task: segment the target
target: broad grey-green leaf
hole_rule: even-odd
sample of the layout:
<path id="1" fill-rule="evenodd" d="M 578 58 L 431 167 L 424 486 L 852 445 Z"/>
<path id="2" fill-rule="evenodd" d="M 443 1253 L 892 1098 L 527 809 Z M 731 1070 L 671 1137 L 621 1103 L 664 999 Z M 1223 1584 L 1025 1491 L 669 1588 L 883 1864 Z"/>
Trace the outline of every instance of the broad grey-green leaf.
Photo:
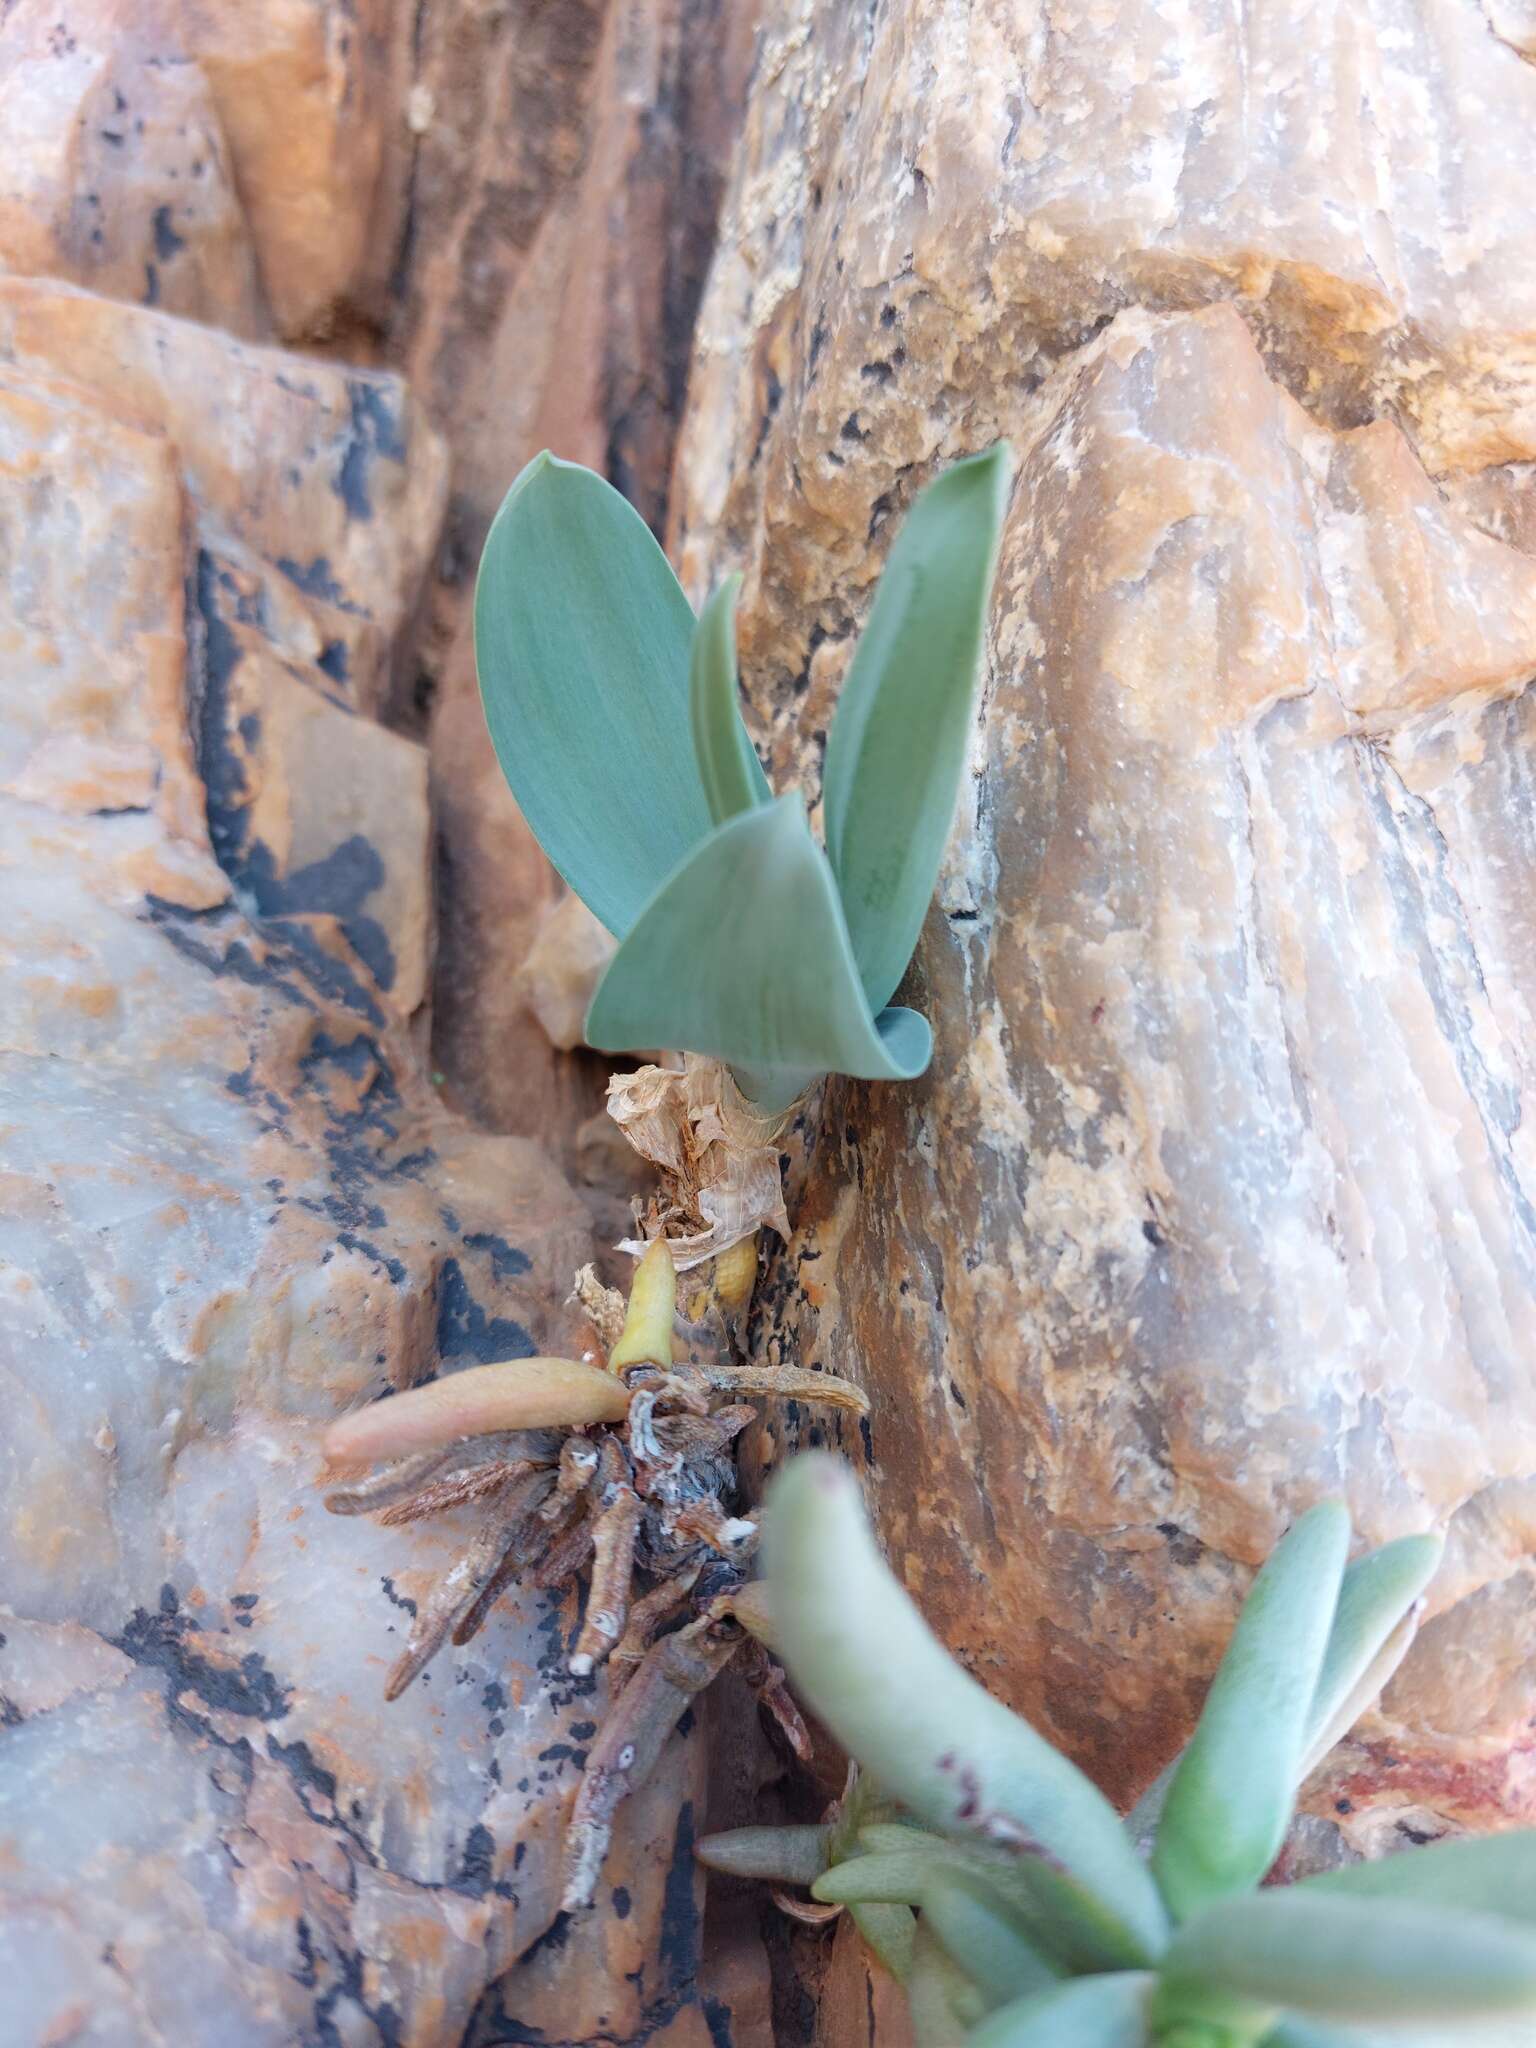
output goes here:
<path id="1" fill-rule="evenodd" d="M 810 1886 L 827 1868 L 830 1829 L 824 1825 L 748 1826 L 706 1836 L 697 1843 L 695 1854 L 708 1867 L 730 1875 L 782 1883 Z"/>
<path id="2" fill-rule="evenodd" d="M 830 1458 L 814 1455 L 795 1460 L 778 1475 L 770 1492 L 764 1525 L 766 1572 L 776 1615 L 781 1615 L 783 1656 L 804 1698 L 848 1751 L 922 1821 L 958 1836 L 1016 1850 L 1022 1863 L 1034 1856 L 1090 1893 L 1120 1960 L 1139 1963 L 1156 1955 L 1167 1937 L 1166 1916 L 1147 1871 L 1129 1849 L 1113 1807 L 1076 1768 L 965 1673 L 938 1643 L 878 1555 L 850 1473 Z"/>
<path id="3" fill-rule="evenodd" d="M 747 809 L 771 801 L 772 792 L 739 713 L 734 611 L 741 578 L 733 574 L 714 592 L 701 612 L 693 639 L 690 666 L 690 718 L 696 761 L 715 825 Z"/>
<path id="4" fill-rule="evenodd" d="M 826 840 L 867 998 L 873 1010 L 886 1005 L 910 962 L 951 828 L 971 738 L 985 618 L 1011 472 L 1011 452 L 1002 442 L 987 453 L 957 463 L 928 485 L 908 512 L 891 552 L 837 704 L 827 743 L 823 787 Z"/>
<path id="5" fill-rule="evenodd" d="M 713 823 L 693 752 L 687 682 L 695 619 L 685 596 L 647 525 L 619 493 L 591 471 L 543 453 L 527 465 L 507 495 L 485 542 L 475 595 L 475 645 L 484 713 L 501 767 L 527 821 L 554 865 L 611 932 L 622 937 L 650 897 Z"/>
<path id="6" fill-rule="evenodd" d="M 811 835 L 800 796 L 794 793 L 728 819 L 688 856 L 643 910 L 610 965 L 587 1017 L 587 1042 L 610 1053 L 664 1047 L 714 1055 L 735 1068 L 746 1092 L 767 1112 L 784 1107 L 819 1074 L 834 1071 L 868 1079 L 910 1079 L 925 1068 L 932 1046 L 927 1021 L 909 1010 L 888 1010 L 875 1020 L 865 1003 L 827 861 Z"/>
<path id="7" fill-rule="evenodd" d="M 862 1903 L 849 1906 L 848 1911 L 861 1937 L 879 1962 L 901 1983 L 907 1982 L 912 1966 L 916 1917 L 910 1907 L 897 1904 Z"/>
<path id="8" fill-rule="evenodd" d="M 1337 1601 L 1351 1531 L 1347 1511 L 1340 1502 L 1324 1502 L 1303 1515 L 1282 1539 L 1254 1581 L 1192 1737 L 1169 1787 L 1156 1837 L 1152 1863 L 1162 1894 L 1176 1918 L 1184 1918 L 1215 1899 L 1258 1883 L 1277 1855 L 1293 1805 L 1310 1715 Z"/>
<path id="9" fill-rule="evenodd" d="M 1143 1971 L 1089 1976 L 1016 2001 L 997 2010 L 969 2035 L 965 2048 L 1147 2048 L 1146 2013 L 1153 1979 Z"/>
<path id="10" fill-rule="evenodd" d="M 1300 1776 L 1305 1777 L 1372 1704 L 1407 1651 L 1415 1631 L 1410 1612 L 1439 1565 L 1444 1545 L 1438 1536 L 1425 1533 L 1392 1541 L 1351 1563 L 1344 1574 L 1332 1626 L 1310 1713 Z"/>
<path id="11" fill-rule="evenodd" d="M 1380 1898 L 1356 1898 L 1295 1887 L 1222 1900 L 1188 1922 L 1175 1936 L 1161 1967 L 1164 1984 L 1205 1986 L 1326 2020 L 1367 2023 L 1448 2021 L 1536 2011 L 1536 1936 L 1491 1916 Z"/>
<path id="12" fill-rule="evenodd" d="M 1027 1926 L 983 1880 L 954 1864 L 931 1866 L 920 1899 L 923 1917 L 947 1953 L 993 2004 L 1001 2004 L 1049 1988 L 1061 1975 L 1034 1944 Z"/>
<path id="13" fill-rule="evenodd" d="M 1301 1894 L 1402 1901 L 1492 1915 L 1536 1928 L 1536 1830 L 1519 1830 L 1481 1838 L 1446 1841 L 1311 1877 L 1294 1888 Z"/>

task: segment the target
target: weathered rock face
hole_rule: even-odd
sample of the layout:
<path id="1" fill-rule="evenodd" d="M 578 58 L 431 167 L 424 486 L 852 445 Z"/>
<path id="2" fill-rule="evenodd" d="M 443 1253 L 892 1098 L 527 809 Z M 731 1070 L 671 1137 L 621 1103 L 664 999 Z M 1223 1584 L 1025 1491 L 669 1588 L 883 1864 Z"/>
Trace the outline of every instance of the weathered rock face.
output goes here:
<path id="1" fill-rule="evenodd" d="M 441 582 L 420 657 L 436 688 L 431 747 L 445 881 L 455 908 L 439 954 L 436 1056 L 468 1107 L 497 1128 L 567 1138 L 601 1103 L 601 1063 L 555 1055 L 528 1008 L 518 973 L 560 885 L 522 821 L 489 745 L 476 689 L 466 605 L 482 540 L 502 496 L 522 465 L 544 445 L 613 476 L 654 524 L 665 518 L 672 440 L 681 413 L 693 320 L 753 44 L 757 6 L 709 0 L 518 0 L 502 9 L 427 8 L 423 22 L 416 101 L 423 124 L 411 182 L 411 263 L 395 347 L 454 448 L 454 488 Z"/>
<path id="2" fill-rule="evenodd" d="M 0 281 L 0 1121 L 0 1357 L 9 1396 L 0 1471 L 0 1962 L 11 1987 L 0 2037 L 10 2043 L 439 2044 L 543 2036 L 703 2047 L 762 1995 L 758 1981 L 700 1988 L 700 1890 L 689 1847 L 703 1814 L 703 1739 L 689 1727 L 622 1818 L 599 1911 L 513 1972 L 477 2020 L 482 1994 L 553 1920 L 565 1810 L 605 1703 L 603 1686 L 564 1677 L 575 1608 L 508 1595 L 483 1634 L 386 1708 L 381 1681 L 415 1605 L 467 1538 L 463 1516 L 396 1531 L 323 1512 L 317 1439 L 338 1408 L 433 1370 L 584 1342 L 564 1303 L 575 1267 L 594 1254 L 589 1212 L 539 1146 L 450 1116 L 418 1057 L 432 972 L 432 822 L 426 749 L 379 723 L 442 519 L 448 455 L 398 378 L 281 353 L 126 302 L 154 249 L 164 163 L 124 142 L 124 184 L 102 200 L 115 254 L 71 264 L 57 219 Z M 74 9 L 62 166 L 134 62 L 132 37 L 105 53 Z M 253 328 L 248 272 L 215 277 L 213 226 L 176 303 Z M 300 72 L 308 24 L 352 9 L 284 12 Z M 53 266 L 109 296 L 34 274 Z M 241 32 L 277 36 L 278 10 Z"/>
<path id="3" fill-rule="evenodd" d="M 1452 1550 L 1416 1653 L 1320 1806 L 1362 1847 L 1392 1833 L 1530 1814 L 1532 1490 L 1536 1473 L 1536 1157 L 1530 1148 L 1536 557 L 1521 552 L 1523 472 L 1528 437 L 1529 269 L 1512 256 L 1536 75 L 1473 9 L 1274 11 L 1050 10 L 909 0 L 873 17 L 790 0 L 772 11 L 701 329 L 672 517 L 694 597 L 727 565 L 744 568 L 746 684 L 778 773 L 814 782 L 836 687 L 895 522 L 934 466 L 1009 434 L 1022 468 L 1003 551 L 976 771 L 909 989 L 938 1036 L 932 1075 L 913 1089 L 830 1088 L 790 1247 L 763 1303 L 759 1345 L 862 1374 L 874 1398 L 870 1491 L 892 1554 L 930 1615 L 972 1667 L 1127 1799 L 1185 1736 L 1249 1571 L 1299 1506 L 1342 1489 L 1368 1537 L 1448 1524 Z"/>

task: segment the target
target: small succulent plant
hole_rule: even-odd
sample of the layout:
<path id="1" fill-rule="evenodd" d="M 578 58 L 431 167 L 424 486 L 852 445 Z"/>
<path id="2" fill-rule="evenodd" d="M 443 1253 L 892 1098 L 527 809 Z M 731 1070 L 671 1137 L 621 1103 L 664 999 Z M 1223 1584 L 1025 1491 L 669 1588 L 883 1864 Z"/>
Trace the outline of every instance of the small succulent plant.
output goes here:
<path id="1" fill-rule="evenodd" d="M 776 1481 L 764 1517 L 764 1548 L 772 1637 L 801 1696 L 860 1765 L 858 1788 L 824 1827 L 739 1830 L 701 1844 L 703 1860 L 721 1869 L 809 1886 L 814 1900 L 846 1906 L 879 1958 L 905 1983 L 919 2048 L 1337 2048 L 1401 2035 L 1450 2044 L 1475 2022 L 1536 2012 L 1536 1832 L 1445 1843 L 1261 1891 L 1285 1836 L 1299 1783 L 1374 1699 L 1411 1641 L 1418 1599 L 1441 1553 L 1435 1537 L 1406 1537 L 1348 1563 L 1350 1520 L 1341 1503 L 1323 1503 L 1298 1519 L 1256 1577 L 1188 1748 L 1125 1822 L 1075 1766 L 959 1669 L 881 1561 L 847 1469 L 819 1455 L 795 1461 Z"/>
<path id="2" fill-rule="evenodd" d="M 824 851 L 813 836 L 800 792 L 773 795 L 739 716 L 734 622 L 738 577 L 722 583 L 696 618 L 660 547 L 630 505 L 594 472 L 541 453 L 514 482 L 485 542 L 475 601 L 476 656 L 487 723 L 504 772 L 528 822 L 564 879 L 621 942 L 588 1015 L 587 1040 L 603 1051 L 688 1050 L 728 1062 L 745 1094 L 765 1112 L 781 1111 L 824 1071 L 875 1079 L 910 1079 L 927 1065 L 932 1042 L 926 1019 L 889 1002 L 909 962 L 934 886 L 969 748 L 985 613 L 1010 475 L 1010 453 L 1003 444 L 947 469 L 916 500 L 894 545 L 828 733 L 823 781 Z"/>

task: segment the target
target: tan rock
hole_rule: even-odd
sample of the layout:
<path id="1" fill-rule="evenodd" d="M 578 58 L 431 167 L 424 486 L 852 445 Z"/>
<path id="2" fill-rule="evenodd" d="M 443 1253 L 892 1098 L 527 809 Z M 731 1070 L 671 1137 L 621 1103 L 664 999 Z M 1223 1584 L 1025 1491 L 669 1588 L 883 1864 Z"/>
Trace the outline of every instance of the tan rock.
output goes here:
<path id="1" fill-rule="evenodd" d="M 328 698 L 209 549 L 191 609 L 182 596 L 211 501 L 258 543 L 305 448 L 275 435 L 215 476 L 199 434 L 218 408 L 155 385 L 147 363 L 163 350 L 168 380 L 185 374 L 178 324 L 111 307 L 91 314 L 122 340 L 149 323 L 126 420 L 117 394 L 42 376 L 44 328 L 28 327 L 27 371 L 0 370 L 0 1019 L 0 1357 L 7 1412 L 0 1452 L 0 1679 L 7 1767 L 0 1775 L 0 1961 L 15 1981 L 5 2025 L 20 2038 L 277 2045 L 320 2036 L 427 2047 L 463 2037 L 486 1987 L 550 1924 L 558 1897 L 562 1824 L 604 1688 L 561 1681 L 573 1611 L 510 1594 L 478 1637 L 390 1707 L 381 1695 L 404 1615 L 463 1549 L 462 1515 L 401 1531 L 323 1511 L 320 1427 L 345 1406 L 438 1369 L 580 1342 L 569 1281 L 593 1250 L 585 1207 L 536 1145 L 478 1131 L 443 1110 L 400 1019 L 348 939 L 345 889 L 293 914 L 264 913 L 212 857 L 205 807 L 223 848 L 241 804 L 291 879 L 323 869 L 353 821 L 384 846 L 381 899 L 404 975 L 400 904 L 424 914 L 422 753 Z M 682 1737 L 645 1798 L 622 1816 L 607 1880 L 629 1903 L 594 1921 L 579 1997 L 602 2003 L 601 1962 L 623 1963 L 606 2004 L 642 2006 L 664 1947 L 677 2025 L 702 2025 L 667 1845 L 703 1746 Z M 185 721 L 195 704 L 209 762 L 209 680 L 233 652 L 249 787 L 198 783 Z M 235 420 L 279 367 L 213 335 L 193 348 Z M 382 505 L 367 564 L 410 563 L 417 510 Z M 292 544 L 307 551 L 337 526 L 322 496 L 289 498 Z M 574 2005 L 554 1946 L 538 1966 L 549 2006 Z M 372 592 L 398 622 L 404 597 L 377 575 Z"/>
<path id="2" fill-rule="evenodd" d="M 519 977 L 520 993 L 553 1047 L 569 1052 L 585 1044 L 585 1019 L 595 991 L 616 949 L 616 942 L 577 895 L 568 892 L 551 903 L 542 916 Z"/>
<path id="3" fill-rule="evenodd" d="M 1001 564 L 975 800 L 967 800 L 908 991 L 937 1030 L 932 1075 L 909 1090 L 832 1084 L 763 1352 L 861 1374 L 873 1397 L 871 1488 L 888 1546 L 930 1616 L 974 1671 L 1128 1799 L 1186 1734 L 1248 1572 L 1301 1505 L 1342 1488 L 1370 1540 L 1428 1525 L 1499 1530 L 1503 1545 L 1436 1589 L 1433 1618 L 1386 1704 L 1387 1741 L 1350 1778 L 1351 1835 L 1412 1796 L 1442 1826 L 1536 1811 L 1522 1760 L 1532 1701 L 1526 1626 L 1532 1550 L 1524 1496 L 1534 1459 L 1531 1097 L 1530 676 L 1536 665 L 1536 561 L 1492 539 L 1441 499 L 1394 427 L 1334 432 L 1275 383 L 1236 310 L 1121 316 L 1031 393 L 980 348 L 898 364 L 904 322 L 881 326 L 906 249 L 884 238 L 880 196 L 839 241 L 859 295 L 810 268 L 776 335 L 787 374 L 803 376 L 823 284 L 838 304 L 812 385 L 770 427 L 759 466 L 716 500 L 720 437 L 708 378 L 680 470 L 695 575 L 731 556 L 749 569 L 748 675 L 783 766 L 814 776 L 827 707 L 895 517 L 932 465 L 1008 430 L 1022 466 Z M 917 98 L 895 86 L 890 119 L 916 119 Z M 975 319 L 1007 317 L 972 286 Z"/>
<path id="4" fill-rule="evenodd" d="M 23 371 L 68 376 L 126 420 L 166 433 L 180 450 L 184 474 L 206 534 L 232 533 L 306 595 L 362 612 L 391 634 L 408 612 L 441 523 L 445 477 L 445 452 L 398 378 L 250 347 L 217 332 L 43 280 L 0 278 L 0 361 Z"/>
<path id="5" fill-rule="evenodd" d="M 403 161 L 390 146 L 404 121 L 412 11 L 398 0 L 264 0 L 262 5 L 226 5 L 223 0 L 173 0 L 182 33 L 205 73 L 224 128 L 258 253 L 263 285 L 281 334 L 293 340 L 323 335 L 343 310 L 373 310 L 397 255 L 403 208 Z"/>
<path id="6" fill-rule="evenodd" d="M 31 0 L 17 0 L 7 12 L 0 50 L 0 131 L 7 139 L 0 177 L 0 270 L 66 279 L 110 296 L 215 323 L 235 333 L 260 338 L 271 329 L 222 124 L 203 72 L 192 59 L 168 0 Z"/>

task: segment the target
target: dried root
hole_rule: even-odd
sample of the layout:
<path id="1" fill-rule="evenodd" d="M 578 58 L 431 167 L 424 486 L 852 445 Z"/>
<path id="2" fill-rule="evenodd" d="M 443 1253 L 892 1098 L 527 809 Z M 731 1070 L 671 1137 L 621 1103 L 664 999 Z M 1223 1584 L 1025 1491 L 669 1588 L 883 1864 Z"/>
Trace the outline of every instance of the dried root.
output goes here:
<path id="1" fill-rule="evenodd" d="M 466 1549 L 419 1607 L 406 1648 L 387 1677 L 386 1697 L 396 1699 L 448 1640 L 462 1645 L 475 1635 L 508 1585 L 561 1589 L 590 1568 L 590 1591 L 569 1669 L 578 1677 L 612 1664 L 611 1712 L 591 1752 L 571 1823 L 565 1895 L 567 1909 L 589 1901 L 621 1800 L 645 1779 L 685 1707 L 733 1658 L 797 1754 L 809 1753 L 806 1730 L 767 1648 L 761 1598 L 743 1581 L 757 1542 L 757 1521 L 737 1512 L 732 1445 L 757 1411 L 739 1395 L 780 1396 L 863 1412 L 863 1394 L 829 1374 L 735 1368 L 673 1359 L 677 1275 L 664 1240 L 642 1259 L 606 1368 L 585 1361 L 541 1359 L 468 1369 L 342 1418 L 327 1434 L 326 1451 L 335 1460 L 390 1459 L 380 1471 L 331 1492 L 326 1506 L 342 1514 L 373 1513 L 390 1527 L 467 1506 L 477 1520 Z M 592 1281 L 582 1296 L 612 1329 L 617 1320 Z"/>

